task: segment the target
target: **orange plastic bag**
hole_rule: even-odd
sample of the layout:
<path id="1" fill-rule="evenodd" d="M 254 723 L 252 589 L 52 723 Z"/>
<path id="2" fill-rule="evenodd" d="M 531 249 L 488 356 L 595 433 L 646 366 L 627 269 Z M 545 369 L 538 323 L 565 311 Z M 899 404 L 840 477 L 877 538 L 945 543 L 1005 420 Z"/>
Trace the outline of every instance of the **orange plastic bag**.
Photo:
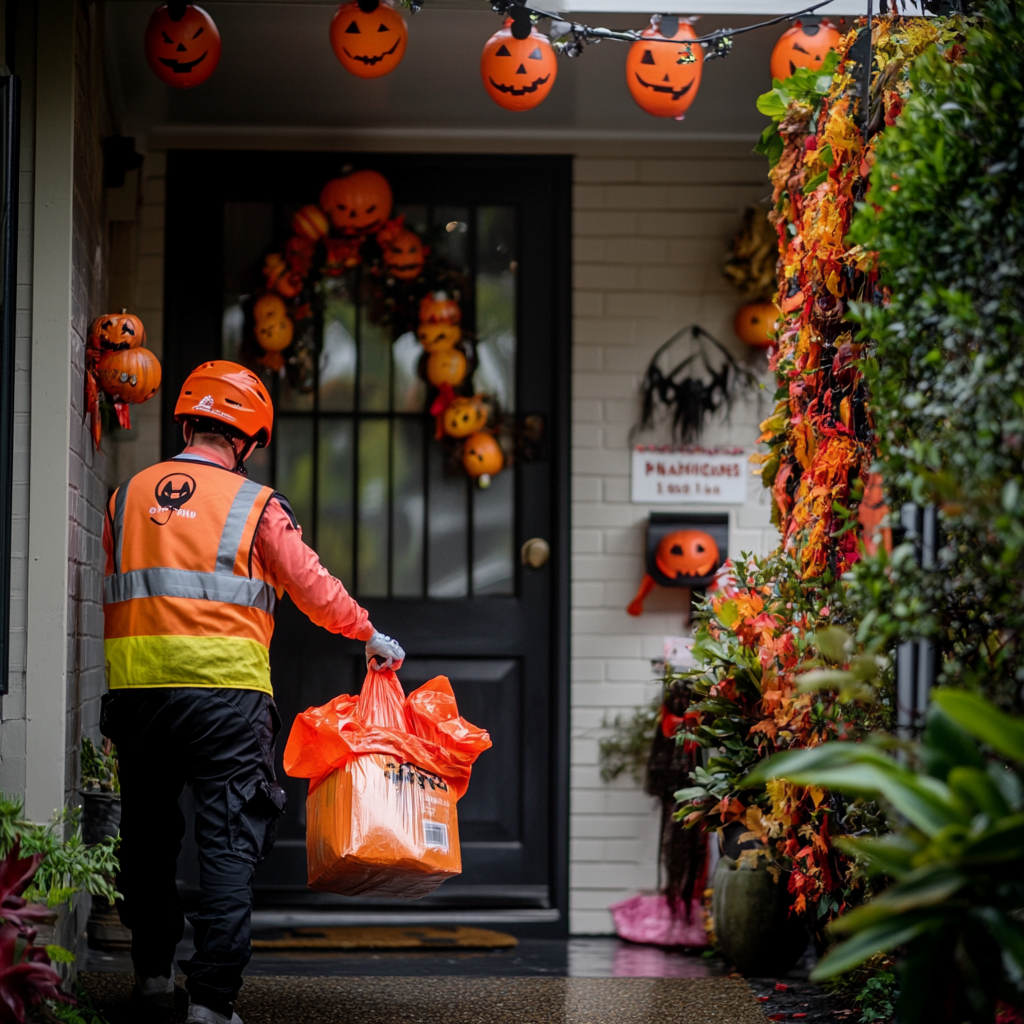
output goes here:
<path id="1" fill-rule="evenodd" d="M 319 708 L 311 708 L 296 718 L 285 749 L 284 764 L 287 775 L 310 778 L 307 812 L 308 883 L 312 888 L 348 895 L 368 894 L 412 898 L 423 896 L 462 870 L 455 803 L 467 789 L 473 761 L 492 744 L 487 733 L 460 718 L 449 679 L 437 676 L 405 698 L 394 672 L 369 670 L 359 697 L 344 695 Z"/>

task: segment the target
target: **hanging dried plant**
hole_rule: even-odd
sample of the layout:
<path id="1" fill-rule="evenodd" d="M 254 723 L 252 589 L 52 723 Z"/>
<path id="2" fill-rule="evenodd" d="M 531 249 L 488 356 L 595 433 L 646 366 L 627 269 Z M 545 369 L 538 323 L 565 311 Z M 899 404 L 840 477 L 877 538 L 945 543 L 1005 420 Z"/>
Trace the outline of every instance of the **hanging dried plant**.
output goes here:
<path id="1" fill-rule="evenodd" d="M 776 264 L 778 257 L 778 237 L 775 229 L 768 219 L 768 211 L 760 206 L 748 206 L 744 212 L 743 225 L 733 241 L 730 255 L 723 268 L 724 275 L 748 302 L 767 302 L 773 299 L 777 290 Z"/>

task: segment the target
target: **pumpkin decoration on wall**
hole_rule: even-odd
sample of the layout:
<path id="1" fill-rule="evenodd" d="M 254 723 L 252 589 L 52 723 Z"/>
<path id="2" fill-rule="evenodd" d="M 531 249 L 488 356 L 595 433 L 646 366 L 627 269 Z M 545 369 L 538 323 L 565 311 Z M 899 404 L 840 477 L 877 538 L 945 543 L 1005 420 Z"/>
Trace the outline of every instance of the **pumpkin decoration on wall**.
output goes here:
<path id="1" fill-rule="evenodd" d="M 478 364 L 474 335 L 464 329 L 461 297 L 469 286 L 462 271 L 445 262 L 400 215 L 392 217 L 393 195 L 389 181 L 377 170 L 347 168 L 323 185 L 318 202 L 300 206 L 290 218 L 291 233 L 280 248 L 265 254 L 253 274 L 262 274 L 263 287 L 241 298 L 243 328 L 239 358 L 265 374 L 276 374 L 296 390 L 309 393 L 317 386 L 317 366 L 323 352 L 317 339 L 331 295 L 357 297 L 370 325 L 390 331 L 392 343 L 407 346 L 412 335 L 423 349 L 418 359 L 413 355 L 408 372 L 417 374 L 429 386 L 425 403 L 435 420 L 435 440 L 442 450 L 445 472 L 464 473 L 485 488 L 512 456 L 503 449 L 504 425 L 499 404 L 493 396 L 473 393 L 473 377 Z M 118 330 L 112 321 L 107 332 Z"/>
<path id="2" fill-rule="evenodd" d="M 626 58 L 626 83 L 634 100 L 644 111 L 655 116 L 682 119 L 696 97 L 700 84 L 704 57 L 701 46 L 692 42 L 697 36 L 689 22 L 673 16 L 654 15 L 649 26 L 641 33 L 642 38 L 632 44 Z"/>
<path id="3" fill-rule="evenodd" d="M 537 106 L 549 95 L 557 76 L 556 55 L 549 40 L 534 27 L 528 11 L 523 7 L 515 7 L 513 16 L 506 19 L 504 26 L 486 42 L 481 57 L 481 75 L 486 91 L 499 106 L 512 111 L 525 111 Z"/>
<path id="4" fill-rule="evenodd" d="M 770 72 L 773 79 L 785 80 L 793 75 L 798 68 L 817 68 L 822 65 L 828 53 L 837 47 L 842 33 L 826 18 L 809 15 L 802 17 L 780 37 L 773 50 L 770 65 Z"/>
<path id="5" fill-rule="evenodd" d="M 216 25 L 208 13 L 200 6 L 172 1 L 156 9 L 151 16 L 144 36 L 144 51 L 148 62 L 155 75 L 166 84 L 179 89 L 187 89 L 200 85 L 209 79 L 215 71 L 221 57 L 221 38 Z"/>
<path id="6" fill-rule="evenodd" d="M 90 431 L 95 447 L 99 449 L 102 432 L 101 393 L 109 397 L 119 425 L 126 429 L 130 428 L 129 405 L 147 401 L 159 389 L 162 373 L 160 363 L 153 353 L 142 346 L 146 338 L 145 326 L 139 318 L 122 309 L 119 313 L 102 315 L 94 319 L 87 336 L 85 378 L 85 408 L 90 416 Z"/>
<path id="7" fill-rule="evenodd" d="M 380 0 L 357 0 L 341 5 L 331 21 L 330 42 L 336 56 L 344 68 L 355 76 L 366 79 L 381 77 L 393 71 L 402 60 L 407 46 L 408 29 L 404 18 L 389 4 Z"/>

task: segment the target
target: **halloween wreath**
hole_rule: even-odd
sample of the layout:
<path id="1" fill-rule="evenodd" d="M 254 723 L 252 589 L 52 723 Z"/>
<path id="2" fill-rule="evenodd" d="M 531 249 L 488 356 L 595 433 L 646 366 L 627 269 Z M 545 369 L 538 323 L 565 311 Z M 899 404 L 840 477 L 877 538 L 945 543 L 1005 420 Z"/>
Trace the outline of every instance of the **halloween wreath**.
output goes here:
<path id="1" fill-rule="evenodd" d="M 246 317 L 240 358 L 266 373 L 279 375 L 298 391 L 312 392 L 316 384 L 320 342 L 318 328 L 331 280 L 345 277 L 345 286 L 359 298 L 371 323 L 391 334 L 391 342 L 412 331 L 423 348 L 417 371 L 430 388 L 428 409 L 435 421 L 435 439 L 444 451 L 449 468 L 458 467 L 483 488 L 510 462 L 512 445 L 499 403 L 495 395 L 473 393 L 472 381 L 477 362 L 474 339 L 464 328 L 460 299 L 468 286 L 463 274 L 438 257 L 400 215 L 392 218 L 393 194 L 387 179 L 376 170 L 362 169 L 333 178 L 322 187 L 318 203 L 302 206 L 291 219 L 291 234 L 281 249 L 266 254 L 261 269 L 262 284 L 242 306 Z"/>

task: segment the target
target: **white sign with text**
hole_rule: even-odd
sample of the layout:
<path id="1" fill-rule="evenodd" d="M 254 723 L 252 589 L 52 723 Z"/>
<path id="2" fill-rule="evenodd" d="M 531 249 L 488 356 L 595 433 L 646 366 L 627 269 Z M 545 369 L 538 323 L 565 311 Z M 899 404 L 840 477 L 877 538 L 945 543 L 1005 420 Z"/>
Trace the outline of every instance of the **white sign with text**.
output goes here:
<path id="1" fill-rule="evenodd" d="M 638 446 L 632 452 L 631 501 L 639 504 L 668 503 L 743 504 L 746 499 L 747 477 L 750 471 L 747 453 L 657 448 Z"/>

